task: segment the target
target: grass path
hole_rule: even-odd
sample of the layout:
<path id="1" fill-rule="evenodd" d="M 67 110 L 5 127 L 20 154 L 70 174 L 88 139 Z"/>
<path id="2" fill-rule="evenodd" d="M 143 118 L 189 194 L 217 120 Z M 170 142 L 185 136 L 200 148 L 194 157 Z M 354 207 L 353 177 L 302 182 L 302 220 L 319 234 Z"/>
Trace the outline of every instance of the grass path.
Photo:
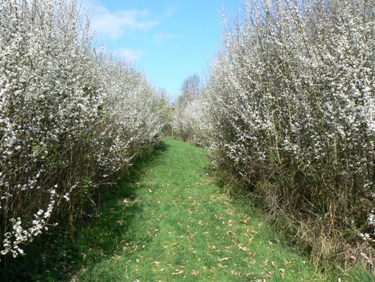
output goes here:
<path id="1" fill-rule="evenodd" d="M 85 259 L 86 268 L 72 280 L 87 281 L 264 281 L 320 281 L 325 280 L 322 275 L 284 244 L 281 238 L 276 236 L 250 205 L 241 204 L 241 199 L 234 200 L 221 191 L 207 171 L 209 163 L 204 150 L 176 140 L 163 139 L 163 146 L 147 164 L 141 164 L 137 169 L 138 173 L 131 182 L 125 183 L 102 210 L 100 218 L 83 231 L 81 246 Z"/>

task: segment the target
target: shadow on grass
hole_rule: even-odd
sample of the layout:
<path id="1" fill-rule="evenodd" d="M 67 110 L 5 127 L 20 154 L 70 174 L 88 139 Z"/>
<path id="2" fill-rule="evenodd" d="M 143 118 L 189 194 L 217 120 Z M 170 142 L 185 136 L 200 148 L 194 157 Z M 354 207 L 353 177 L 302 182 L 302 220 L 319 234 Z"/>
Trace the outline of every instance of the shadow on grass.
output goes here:
<path id="1" fill-rule="evenodd" d="M 99 212 L 99 216 L 82 220 L 73 227 L 61 226 L 50 230 L 34 240 L 34 242 L 24 247 L 26 255 L 14 259 L 9 256 L 3 259 L 0 269 L 0 281 L 68 281 L 74 273 L 89 265 L 112 256 L 126 238 L 126 233 L 135 215 L 142 211 L 142 205 L 135 200 L 137 196 L 138 182 L 146 171 L 160 161 L 164 152 L 168 150 L 169 145 L 161 142 L 155 150 L 136 160 L 130 169 L 128 174 L 119 181 L 117 185 L 103 192 Z"/>

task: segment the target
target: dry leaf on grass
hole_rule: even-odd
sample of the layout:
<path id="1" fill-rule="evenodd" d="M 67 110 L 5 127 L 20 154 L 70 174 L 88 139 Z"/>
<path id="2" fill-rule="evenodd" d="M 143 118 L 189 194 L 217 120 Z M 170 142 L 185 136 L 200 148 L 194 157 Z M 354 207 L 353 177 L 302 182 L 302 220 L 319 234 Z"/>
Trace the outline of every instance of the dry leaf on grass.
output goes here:
<path id="1" fill-rule="evenodd" d="M 200 272 L 196 270 L 193 270 L 192 273 L 193 276 L 199 276 Z"/>
<path id="2" fill-rule="evenodd" d="M 231 258 L 225 257 L 224 258 L 220 258 L 216 259 L 220 262 L 227 261 Z"/>
<path id="3" fill-rule="evenodd" d="M 220 269 L 228 267 L 227 265 L 224 266 L 223 264 L 219 263 L 218 264 L 218 268 L 220 268 Z"/>
<path id="4" fill-rule="evenodd" d="M 189 237 L 188 235 L 188 238 L 191 242 L 192 238 L 199 232 L 195 232 L 195 233 L 190 235 Z"/>
<path id="5" fill-rule="evenodd" d="M 213 245 L 209 245 L 209 248 L 213 250 L 216 250 L 217 248 L 214 244 Z"/>
<path id="6" fill-rule="evenodd" d="M 113 254 L 112 259 L 117 260 L 119 260 L 123 257 L 119 255 L 114 255 Z"/>
<path id="7" fill-rule="evenodd" d="M 241 277 L 241 273 L 237 271 L 231 270 L 231 274 L 235 276 Z"/>
<path id="8" fill-rule="evenodd" d="M 238 246 L 239 251 L 240 250 L 246 252 L 250 251 L 249 250 L 248 248 L 240 244 Z"/>
<path id="9" fill-rule="evenodd" d="M 183 270 L 175 269 L 177 270 L 171 274 L 174 275 L 182 275 L 186 272 Z"/>
<path id="10" fill-rule="evenodd" d="M 282 278 L 283 278 L 285 273 L 285 269 L 280 268 L 279 270 Z"/>
<path id="11" fill-rule="evenodd" d="M 156 261 L 155 261 L 151 263 L 154 265 L 157 266 L 161 265 L 160 264 L 160 262 Z"/>
<path id="12" fill-rule="evenodd" d="M 121 202 L 125 205 L 129 205 L 131 202 L 132 201 L 128 198 L 126 198 Z"/>
<path id="13" fill-rule="evenodd" d="M 117 220 L 119 221 L 115 222 L 121 226 L 126 222 L 123 220 Z"/>
<path id="14" fill-rule="evenodd" d="M 266 275 L 265 274 L 265 278 L 270 279 L 272 276 L 274 272 L 272 271 L 268 271 Z"/>

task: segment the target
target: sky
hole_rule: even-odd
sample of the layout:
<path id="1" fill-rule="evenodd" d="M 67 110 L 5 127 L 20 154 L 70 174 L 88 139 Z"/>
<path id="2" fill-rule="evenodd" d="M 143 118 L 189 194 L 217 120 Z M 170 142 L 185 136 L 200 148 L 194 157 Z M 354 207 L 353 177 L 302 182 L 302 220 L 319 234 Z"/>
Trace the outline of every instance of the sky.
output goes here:
<path id="1" fill-rule="evenodd" d="M 106 49 L 119 58 L 125 59 L 138 70 L 144 73 L 152 85 L 158 89 L 165 89 L 172 100 L 179 95 L 183 80 L 196 73 L 203 82 L 209 70 L 209 64 L 214 59 L 221 41 L 222 32 L 224 27 L 222 23 L 223 10 L 227 16 L 232 15 L 242 7 L 244 0 L 99 0 L 83 0 L 83 4 L 91 22 L 91 29 Z"/>

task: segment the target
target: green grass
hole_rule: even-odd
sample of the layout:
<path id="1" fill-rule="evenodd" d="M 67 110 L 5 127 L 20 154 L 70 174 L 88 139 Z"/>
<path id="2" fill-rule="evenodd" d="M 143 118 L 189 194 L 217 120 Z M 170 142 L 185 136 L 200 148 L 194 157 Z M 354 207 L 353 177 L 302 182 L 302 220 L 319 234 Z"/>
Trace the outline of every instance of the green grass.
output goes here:
<path id="1" fill-rule="evenodd" d="M 100 216 L 62 232 L 61 229 L 52 231 L 29 246 L 25 257 L 17 258 L 0 276 L 0 281 L 163 281 L 264 281 L 337 281 L 339 276 L 345 281 L 372 281 L 372 277 L 360 269 L 350 275 L 323 274 L 287 245 L 285 239 L 274 231 L 262 217 L 261 213 L 243 193 L 239 192 L 229 196 L 220 186 L 210 172 L 210 165 L 204 149 L 171 139 L 163 139 L 161 146 L 151 155 L 137 162 L 132 168 L 128 177 L 102 199 L 103 204 L 100 209 Z"/>
<path id="2" fill-rule="evenodd" d="M 130 182 L 125 182 L 116 195 L 104 207 L 100 218 L 85 229 L 82 234 L 81 247 L 85 258 L 84 263 L 86 267 L 75 277 L 82 281 L 241 281 L 250 281 L 260 279 L 266 279 L 271 281 L 323 281 L 327 278 L 283 243 L 282 238 L 277 236 L 251 205 L 244 205 L 242 196 L 233 198 L 226 195 L 217 185 L 215 180 L 208 172 L 209 162 L 206 157 L 205 150 L 176 140 L 164 139 L 163 146 L 152 159 L 145 163 L 138 164 L 137 169 L 138 175 Z"/>

